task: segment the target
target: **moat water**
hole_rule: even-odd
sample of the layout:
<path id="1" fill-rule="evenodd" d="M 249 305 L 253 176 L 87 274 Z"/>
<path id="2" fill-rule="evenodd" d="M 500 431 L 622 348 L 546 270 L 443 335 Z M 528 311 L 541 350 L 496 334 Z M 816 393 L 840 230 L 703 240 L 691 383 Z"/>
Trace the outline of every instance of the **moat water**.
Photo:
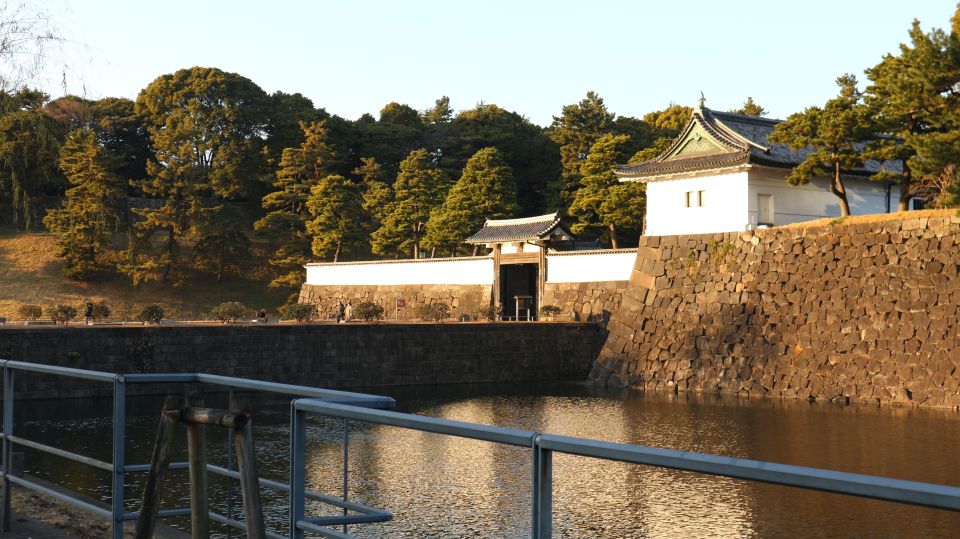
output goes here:
<path id="1" fill-rule="evenodd" d="M 399 410 L 431 416 L 589 438 L 756 459 L 960 486 L 960 414 L 949 411 L 706 396 L 658 394 L 602 389 L 583 383 L 507 385 L 474 385 L 380 389 L 373 392 L 397 398 Z M 669 470 L 559 455 L 554 458 L 554 533 L 556 537 L 627 538 L 751 538 L 878 538 L 953 537 L 960 528 L 960 514 Z M 350 532 L 361 537 L 525 537 L 530 532 L 530 450 L 389 427 L 352 424 L 350 444 L 350 499 L 394 512 L 394 522 L 350 527 Z M 110 461 L 110 400 L 25 401 L 18 404 L 16 430 L 21 436 Z M 257 400 L 254 419 L 260 472 L 266 477 L 287 482 L 288 405 L 284 400 Z M 342 483 L 342 432 L 339 421 L 316 419 L 309 422 L 308 483 L 316 490 L 338 496 Z M 108 474 L 80 464 L 27 451 L 25 471 L 108 502 Z M 129 399 L 128 462 L 148 462 L 162 397 L 137 397 Z M 264 505 L 270 528 L 282 533 L 286 530 L 284 494 L 264 489 Z M 185 472 L 173 472 L 164 506 L 187 506 Z M 208 439 L 211 463 L 226 465 L 224 437 L 212 430 Z M 210 476 L 212 502 L 220 512 L 227 512 L 226 481 Z M 143 474 L 136 474 L 129 481 L 127 506 L 137 511 Z M 335 514 L 329 507 L 312 506 L 311 514 Z M 209 396 L 206 405 L 221 405 L 219 396 Z M 170 522 L 186 528 L 184 520 Z"/>

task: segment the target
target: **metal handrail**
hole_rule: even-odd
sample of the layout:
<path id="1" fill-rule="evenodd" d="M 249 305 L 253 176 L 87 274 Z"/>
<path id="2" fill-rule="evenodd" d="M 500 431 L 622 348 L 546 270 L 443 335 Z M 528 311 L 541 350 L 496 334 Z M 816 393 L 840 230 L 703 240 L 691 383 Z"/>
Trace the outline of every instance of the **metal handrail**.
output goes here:
<path id="1" fill-rule="evenodd" d="M 911 481 L 769 462 L 546 434 L 382 410 L 369 410 L 347 405 L 328 403 L 312 399 L 298 399 L 292 402 L 291 436 L 291 486 L 296 487 L 290 494 L 292 539 L 302 539 L 306 530 L 329 537 L 349 537 L 326 528 L 321 529 L 304 515 L 305 505 L 302 494 L 305 474 L 305 418 L 308 413 L 351 420 L 530 448 L 532 464 L 532 537 L 539 539 L 552 537 L 552 454 L 557 453 L 672 469 L 854 496 L 960 512 L 960 487 Z"/>
<path id="2" fill-rule="evenodd" d="M 361 407 L 380 408 L 393 408 L 396 402 L 390 397 L 200 373 L 143 373 L 121 374 L 18 361 L 0 359 L 0 366 L 3 372 L 3 383 L 2 462 L 0 466 L 0 531 L 9 531 L 11 522 L 10 501 L 10 485 L 15 484 L 47 495 L 73 506 L 112 519 L 111 538 L 122 539 L 124 522 L 138 519 L 139 512 L 124 512 L 124 481 L 126 473 L 141 473 L 150 470 L 150 464 L 127 464 L 125 460 L 126 386 L 130 384 L 190 383 L 211 385 L 227 389 L 231 397 L 236 389 L 287 395 L 293 397 L 327 400 L 337 403 L 352 403 Z M 15 402 L 14 374 L 21 371 L 108 383 L 113 385 L 113 462 L 107 462 L 14 435 L 13 415 Z M 51 488 L 39 482 L 13 475 L 11 466 L 13 445 L 19 445 L 111 472 L 111 508 L 107 509 L 87 501 L 71 491 Z M 393 517 L 389 513 L 360 504 L 346 501 L 346 483 L 342 499 L 307 490 L 302 494 L 310 499 L 330 504 L 342 509 L 356 511 L 367 517 L 386 519 Z M 233 528 L 244 529 L 244 524 L 228 516 L 210 511 L 210 519 Z M 160 511 L 158 516 L 165 517 L 189 514 L 190 508 L 168 508 Z M 208 464 L 208 471 L 232 478 L 236 478 L 236 471 Z M 291 486 L 260 478 L 260 484 L 288 492 Z M 186 469 L 187 463 L 170 463 L 170 469 Z M 232 446 L 228 445 L 228 455 L 232 456 Z M 269 533 L 269 537 L 281 537 L 274 533 Z M 356 516 L 345 516 L 355 521 Z"/>
<path id="3" fill-rule="evenodd" d="M 195 383 L 227 388 L 231 396 L 236 388 L 295 396 L 290 409 L 290 484 L 259 478 L 262 486 L 289 492 L 290 538 L 299 539 L 307 532 L 335 538 L 348 539 L 346 524 L 384 522 L 393 518 L 389 512 L 347 500 L 347 459 L 348 430 L 344 429 L 344 489 L 342 499 L 306 489 L 306 416 L 314 414 L 350 421 L 378 424 L 527 448 L 531 449 L 531 536 L 540 539 L 552 536 L 552 456 L 557 453 L 667 468 L 954 511 L 960 511 L 960 488 L 956 487 L 753 460 L 538 433 L 531 431 L 450 420 L 391 411 L 396 402 L 388 397 L 198 373 L 118 374 L 5 360 L 0 360 L 3 376 L 2 467 L 0 471 L 2 494 L 0 501 L 0 530 L 10 530 L 10 484 L 42 492 L 68 504 L 113 519 L 111 538 L 123 538 L 123 522 L 136 519 L 139 513 L 123 511 L 125 474 L 146 472 L 148 464 L 125 464 L 124 444 L 126 384 Z M 111 383 L 113 387 L 113 460 L 109 463 L 14 435 L 14 374 L 17 370 Z M 106 509 L 78 497 L 11 473 L 12 447 L 17 444 L 111 472 L 111 509 Z M 308 498 L 344 509 L 344 516 L 310 517 L 304 515 Z M 210 511 L 210 519 L 241 530 L 241 521 Z M 235 479 L 239 474 L 230 468 L 208 465 L 207 471 Z M 159 511 L 162 517 L 188 514 L 188 508 L 169 508 Z M 186 469 L 186 463 L 171 463 L 170 469 Z M 331 528 L 342 524 L 342 532 Z M 272 532 L 269 537 L 282 537 Z"/>

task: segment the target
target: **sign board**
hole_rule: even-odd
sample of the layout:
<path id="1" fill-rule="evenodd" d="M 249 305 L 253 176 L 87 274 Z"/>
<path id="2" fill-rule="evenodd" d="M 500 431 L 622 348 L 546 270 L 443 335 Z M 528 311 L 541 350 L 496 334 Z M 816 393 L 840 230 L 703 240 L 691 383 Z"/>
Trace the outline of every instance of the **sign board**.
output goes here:
<path id="1" fill-rule="evenodd" d="M 396 298 L 396 307 L 397 309 L 401 309 L 405 308 L 405 299 L 398 298 L 397 300 Z"/>

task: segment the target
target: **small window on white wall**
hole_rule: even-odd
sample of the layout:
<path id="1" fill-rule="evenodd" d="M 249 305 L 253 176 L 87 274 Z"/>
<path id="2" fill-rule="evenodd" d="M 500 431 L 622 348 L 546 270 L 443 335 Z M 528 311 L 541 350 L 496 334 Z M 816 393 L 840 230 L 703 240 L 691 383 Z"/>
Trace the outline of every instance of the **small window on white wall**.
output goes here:
<path id="1" fill-rule="evenodd" d="M 705 204 L 705 190 L 700 190 L 698 191 L 687 191 L 685 194 L 685 206 L 688 208 L 699 207 L 703 207 Z"/>

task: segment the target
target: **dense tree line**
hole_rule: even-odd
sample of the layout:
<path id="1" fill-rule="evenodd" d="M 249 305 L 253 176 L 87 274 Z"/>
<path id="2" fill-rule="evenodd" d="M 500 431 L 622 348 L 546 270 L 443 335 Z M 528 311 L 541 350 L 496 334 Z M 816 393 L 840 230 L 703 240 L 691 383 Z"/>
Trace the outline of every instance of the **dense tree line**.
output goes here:
<path id="1" fill-rule="evenodd" d="M 563 108 L 548 127 L 537 126 L 521 115 L 488 103 L 457 111 L 446 96 L 422 112 L 400 103 L 385 104 L 377 117 L 367 114 L 354 121 L 332 115 L 300 94 L 266 93 L 250 79 L 214 68 L 195 67 L 160 76 L 141 91 L 135 101 L 111 97 L 94 101 L 72 96 L 54 99 L 24 86 L 0 92 L 0 206 L 4 224 L 24 231 L 45 228 L 58 237 L 58 249 L 72 278 L 88 278 L 100 271 L 119 271 L 136 283 L 157 281 L 175 285 L 197 271 L 222 279 L 242 277 L 270 278 L 272 286 L 295 288 L 302 282 L 302 265 L 309 260 L 339 261 L 374 256 L 393 258 L 465 254 L 463 240 L 487 219 L 533 215 L 561 209 L 571 220 L 575 231 L 617 247 L 633 244 L 642 228 L 646 200 L 642 183 L 619 184 L 611 169 L 615 163 L 646 161 L 664 151 L 690 118 L 691 109 L 677 104 L 638 118 L 615 115 L 594 92 Z M 841 172 L 871 159 L 900 162 L 900 169 L 882 171 L 873 179 L 901 184 L 901 210 L 916 195 L 943 206 L 960 202 L 955 170 L 960 156 L 960 18 L 955 17 L 951 29 L 925 32 L 914 22 L 908 44 L 865 71 L 869 83 L 862 92 L 851 74 L 839 78 L 839 97 L 791 116 L 775 131 L 774 141 L 815 150 L 787 179 L 797 185 L 824 174 L 848 214 Z M 767 111 L 749 97 L 736 113 L 762 116 Z"/>

